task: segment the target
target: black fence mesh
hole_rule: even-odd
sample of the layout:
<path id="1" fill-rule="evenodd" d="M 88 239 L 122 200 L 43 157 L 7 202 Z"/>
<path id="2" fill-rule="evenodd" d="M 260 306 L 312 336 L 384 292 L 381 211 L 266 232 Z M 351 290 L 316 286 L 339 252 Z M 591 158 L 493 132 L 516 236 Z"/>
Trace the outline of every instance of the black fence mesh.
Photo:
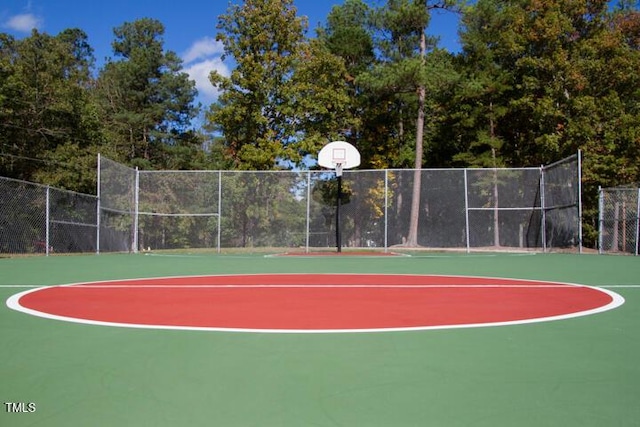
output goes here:
<path id="1" fill-rule="evenodd" d="M 520 250 L 580 250 L 580 201 L 579 156 L 573 156 L 548 167 L 509 169 L 345 170 L 343 174 L 340 221 L 336 221 L 337 179 L 333 171 L 139 171 L 102 157 L 99 163 L 98 197 L 70 192 L 10 179 L 0 178 L 0 253 L 129 251 L 200 248 L 331 248 L 337 245 L 337 227 L 339 223 L 341 244 L 345 248 L 404 248 L 415 238 L 417 248 L 466 250 L 481 249 Z M 618 215 L 632 217 L 632 199 L 617 204 Z M 625 239 L 618 237 L 615 244 L 634 245 L 635 236 L 626 233 Z M 416 205 L 417 221 L 412 221 L 412 208 Z M 414 198 L 414 184 L 419 177 L 420 183 Z M 618 229 L 623 222 L 613 219 Z M 631 233 L 629 224 L 623 232 Z"/>

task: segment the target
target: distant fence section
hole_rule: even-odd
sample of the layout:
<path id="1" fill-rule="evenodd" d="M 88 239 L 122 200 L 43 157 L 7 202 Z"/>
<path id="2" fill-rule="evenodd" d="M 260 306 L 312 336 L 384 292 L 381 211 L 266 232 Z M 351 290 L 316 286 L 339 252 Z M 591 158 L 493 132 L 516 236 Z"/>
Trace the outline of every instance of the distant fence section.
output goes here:
<path id="1" fill-rule="evenodd" d="M 146 171 L 134 169 L 99 156 L 97 196 L 78 194 L 0 177 L 0 253 L 63 252 L 137 252 L 143 250 L 209 248 L 219 251 L 228 248 L 279 248 L 311 251 L 336 246 L 336 206 L 337 184 L 333 171 Z M 419 248 L 462 250 L 581 251 L 580 154 L 547 166 L 515 169 L 423 169 L 418 171 L 421 181 L 417 237 Z M 351 170 L 343 172 L 341 220 L 342 246 L 346 248 L 365 248 L 385 250 L 407 247 L 415 170 L 384 170 Z"/>
<path id="2" fill-rule="evenodd" d="M 61 253 L 95 252 L 97 248 L 97 196 L 67 191 L 23 181 L 0 177 L 0 253 L 18 254 L 29 253 L 39 253 L 48 254 L 52 252 Z"/>
<path id="3" fill-rule="evenodd" d="M 332 171 L 142 171 L 129 168 L 103 157 L 100 161 L 99 185 L 101 230 L 110 229 L 111 235 L 129 236 L 116 247 L 109 247 L 100 238 L 101 250 L 137 250 L 148 249 L 266 247 L 313 249 L 333 247 L 336 243 L 335 221 L 337 184 Z M 545 167 L 514 169 L 425 169 L 419 171 L 421 180 L 418 231 L 418 245 L 425 248 L 470 250 L 477 249 L 567 250 L 581 251 L 580 158 L 579 154 Z M 408 236 L 415 170 L 344 170 L 341 218 L 342 240 L 344 247 L 385 249 L 404 246 Z"/>
<path id="4" fill-rule="evenodd" d="M 599 253 L 624 253 L 636 255 L 640 255 L 640 188 L 635 187 L 601 188 L 599 192 Z"/>

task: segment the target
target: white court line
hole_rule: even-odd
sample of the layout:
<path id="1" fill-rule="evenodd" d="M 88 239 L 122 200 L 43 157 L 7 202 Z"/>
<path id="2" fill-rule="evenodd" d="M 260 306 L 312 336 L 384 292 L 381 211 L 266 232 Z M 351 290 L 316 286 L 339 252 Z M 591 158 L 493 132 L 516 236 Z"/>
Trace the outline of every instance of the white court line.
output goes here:
<path id="1" fill-rule="evenodd" d="M 50 319 L 85 324 L 129 328 L 204 331 L 261 333 L 281 333 L 308 334 L 327 333 L 331 334 L 342 333 L 367 333 L 430 330 L 486 327 L 517 325 L 560 320 L 596 314 L 617 308 L 625 302 L 624 298 L 613 291 L 581 284 L 545 282 L 538 280 L 539 285 L 381 285 L 388 288 L 403 286 L 407 288 L 419 286 L 427 288 L 450 287 L 484 287 L 507 288 L 520 287 L 557 288 L 564 287 L 589 288 L 596 289 L 609 295 L 612 299 L 611 303 L 597 308 L 580 312 L 554 316 L 522 320 L 488 323 L 480 323 L 427 326 L 375 328 L 369 329 L 318 329 L 314 330 L 300 329 L 262 329 L 186 326 L 136 324 L 102 321 L 98 321 L 62 316 L 26 308 L 20 304 L 20 298 L 25 295 L 50 288 L 63 287 L 70 289 L 76 288 L 107 287 L 111 288 L 126 287 L 164 287 L 177 288 L 186 286 L 174 285 L 109 285 L 114 281 L 103 281 L 101 282 L 68 284 L 64 285 L 44 286 L 27 285 L 15 287 L 22 287 L 37 288 L 23 291 L 10 297 L 6 302 L 7 307 L 14 310 L 35 316 Z M 306 285 L 257 285 L 263 287 L 295 287 L 299 288 Z M 372 287 L 372 285 L 327 285 L 331 287 L 340 287 L 344 288 L 357 286 L 364 287 Z M 192 287 L 222 287 L 219 285 L 185 285 Z M 228 287 L 241 288 L 255 285 L 222 285 Z M 122 282 L 137 279 L 121 279 Z M 148 279 L 160 279 L 158 278 L 144 278 Z"/>
<path id="2" fill-rule="evenodd" d="M 415 257 L 414 255 L 396 252 L 383 252 L 367 254 L 350 254 L 347 252 L 343 252 L 340 256 L 334 252 L 327 252 L 325 253 L 284 253 L 268 254 L 264 255 L 264 258 L 281 258 L 286 259 L 293 258 L 314 259 L 321 258 L 325 259 L 344 258 L 350 259 L 359 258 L 410 258 Z"/>
<path id="3" fill-rule="evenodd" d="M 344 255 L 336 255 L 330 254 L 326 255 L 300 254 L 272 254 L 264 255 L 265 258 L 285 258 L 316 259 L 320 258 L 327 259 L 372 258 L 399 259 L 407 258 L 422 259 L 428 258 L 431 259 L 446 259 L 455 258 L 459 259 L 468 258 L 490 258 L 504 256 L 512 257 L 533 256 L 538 254 L 529 252 L 523 253 L 490 253 L 486 254 L 474 253 L 441 254 L 427 255 L 407 254 L 399 252 L 394 252 L 390 255 L 389 254 L 371 255 Z"/>
<path id="4" fill-rule="evenodd" d="M 287 254 L 279 253 L 262 255 L 266 258 L 303 259 L 355 259 L 360 258 L 364 259 L 369 258 L 402 259 L 412 258 L 419 259 L 446 259 L 455 258 L 459 259 L 468 258 L 490 258 L 502 256 L 510 257 L 534 256 L 538 254 L 534 252 L 516 253 L 490 253 L 486 254 L 478 253 L 471 253 L 441 254 L 430 255 L 408 254 L 400 252 L 394 252 L 391 254 L 385 253 L 366 255 L 350 255 L 346 252 L 345 255 L 334 255 L 331 252 L 326 255 L 316 255 L 303 253 L 297 254 Z M 256 255 L 240 255 L 198 254 L 164 254 L 148 252 L 143 254 L 144 256 L 157 257 L 180 258 L 209 258 L 217 256 L 223 259 L 255 259 Z"/>
<path id="5" fill-rule="evenodd" d="M 0 285 L 0 289 L 5 288 L 39 288 L 44 287 L 49 285 Z"/>
<path id="6" fill-rule="evenodd" d="M 427 289 L 434 288 L 542 288 L 546 289 L 553 288 L 579 288 L 588 286 L 576 285 L 508 285 L 490 284 L 484 285 L 480 284 L 474 285 L 437 284 L 431 285 L 406 285 L 398 284 L 378 285 L 372 284 L 364 285 L 308 284 L 249 284 L 245 285 L 239 284 L 213 284 L 191 285 L 181 285 L 177 284 L 171 285 L 152 284 L 106 285 L 93 285 L 89 284 L 81 285 L 67 286 L 63 285 L 50 287 L 56 287 L 72 289 L 79 289 L 102 288 L 112 289 L 123 288 L 164 288 L 173 289 L 196 288 L 234 288 L 238 289 L 257 288 L 327 288 L 331 289 L 336 288 L 342 288 L 346 289 L 355 288 L 373 289 L 378 288 L 391 288 L 389 289 L 404 288 L 408 289 L 417 288 Z"/>
<path id="7" fill-rule="evenodd" d="M 461 253 L 449 255 L 410 255 L 411 258 L 430 258 L 434 259 L 441 258 L 455 258 L 459 259 L 470 258 L 482 258 L 505 257 L 516 257 L 531 256 L 535 256 L 538 254 L 534 252 L 527 252 L 525 253 L 489 253 L 485 254 L 479 253 Z"/>
<path id="8" fill-rule="evenodd" d="M 600 287 L 607 288 L 640 288 L 640 285 L 635 284 L 631 284 L 629 285 L 600 285 Z"/>
<path id="9" fill-rule="evenodd" d="M 67 284 L 61 285 L 0 285 L 0 289 L 5 288 L 54 288 L 58 287 L 86 289 L 87 288 L 565 288 L 569 287 L 616 288 L 639 289 L 640 285 L 635 284 L 623 285 L 580 285 L 576 284 L 540 285 L 506 285 L 490 284 L 484 285 L 480 284 L 474 285 L 436 284 L 430 285 L 377 285 L 373 284 L 367 285 L 329 285 L 313 284 L 305 285 L 301 284 L 283 285 L 274 284 L 266 285 L 255 284 L 249 285 L 226 285 L 222 284 L 184 285 L 148 285 L 142 284 L 120 285 L 115 284 L 111 285 L 99 285 L 88 283 L 84 284 L 75 284 L 71 286 Z"/>

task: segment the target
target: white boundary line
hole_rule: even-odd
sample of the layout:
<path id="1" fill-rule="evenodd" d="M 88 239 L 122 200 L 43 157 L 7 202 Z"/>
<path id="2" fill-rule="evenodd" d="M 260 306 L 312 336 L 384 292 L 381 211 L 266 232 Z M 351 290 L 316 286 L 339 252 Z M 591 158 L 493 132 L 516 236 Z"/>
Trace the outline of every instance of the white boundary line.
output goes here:
<path id="1" fill-rule="evenodd" d="M 131 285 L 104 285 L 94 284 L 88 283 L 65 284 L 59 285 L 0 285 L 0 289 L 6 288 L 10 289 L 41 288 L 65 287 L 82 288 L 184 288 L 293 288 L 360 288 L 562 288 L 567 286 L 567 284 L 553 285 L 481 285 L 458 285 L 452 284 L 446 285 L 442 284 L 426 285 L 377 285 L 373 284 L 369 285 L 305 285 L 301 284 L 285 285 L 226 285 L 222 284 L 212 285 L 145 285 L 141 284 Z M 595 289 L 607 288 L 640 289 L 640 285 L 631 284 L 627 285 L 576 285 L 572 286 L 596 288 Z M 125 279 L 128 280 L 141 280 L 139 279 Z M 113 282 L 120 281 L 115 279 Z"/>
<path id="2" fill-rule="evenodd" d="M 111 285 L 89 284 L 80 284 L 72 286 L 60 285 L 48 286 L 48 288 L 91 289 L 154 289 L 158 288 L 173 289 L 192 289 L 196 288 L 209 289 L 276 289 L 280 288 L 301 289 L 323 288 L 332 289 L 414 289 L 471 288 L 526 288 L 533 289 L 537 288 L 542 289 L 567 288 L 570 286 L 560 284 L 556 285 L 551 284 L 531 285 L 518 285 L 480 284 L 476 285 L 470 284 L 462 284 L 404 285 L 390 284 L 386 285 L 366 284 L 345 285 L 323 284 L 250 284 L 246 285 L 238 284 L 212 284 L 190 285 L 168 284 L 170 285 L 152 284 L 134 284 L 128 285 L 124 284 L 120 285 L 116 284 Z M 588 288 L 588 286 L 580 285 L 573 285 L 574 288 L 583 287 Z M 29 286 L 33 288 L 43 288 L 40 286 Z"/>
<path id="3" fill-rule="evenodd" d="M 408 274 L 372 274 L 344 273 L 321 274 L 287 273 L 283 274 L 275 273 L 267 274 L 231 274 L 213 275 L 179 276 L 130 279 L 123 279 L 38 287 L 15 294 L 8 298 L 6 302 L 7 307 L 14 310 L 42 318 L 92 325 L 142 329 L 182 330 L 197 331 L 238 332 L 280 334 L 324 334 L 390 332 L 396 332 L 472 328 L 530 324 L 567 319 L 591 315 L 608 311 L 616 308 L 624 304 L 625 299 L 616 292 L 601 288 L 579 284 L 525 279 L 513 279 L 493 277 L 472 276 L 432 275 Z M 99 321 L 61 316 L 30 309 L 22 306 L 19 301 L 22 296 L 44 289 L 85 285 L 94 285 L 81 287 L 84 289 L 107 282 L 111 283 L 138 280 L 144 280 L 192 277 L 201 277 L 260 276 L 263 275 L 323 275 L 327 276 L 336 275 L 382 276 L 416 276 L 449 277 L 488 279 L 502 279 L 507 280 L 535 282 L 548 285 L 539 287 L 554 287 L 573 286 L 590 288 L 609 295 L 612 299 L 610 303 L 604 306 L 589 310 L 561 315 L 514 321 L 484 323 L 388 328 L 362 329 L 263 329 L 241 328 L 207 327 L 134 324 Z M 234 285 L 240 287 L 244 285 Z M 110 285 L 116 287 L 119 285 Z"/>
<path id="4" fill-rule="evenodd" d="M 539 255 L 535 252 L 509 253 L 473 253 L 469 254 L 460 252 L 461 253 L 449 254 L 445 253 L 429 255 L 409 254 L 394 251 L 391 255 L 382 253 L 378 255 L 373 252 L 371 255 L 349 255 L 347 251 L 341 255 L 335 255 L 335 253 L 327 252 L 327 255 L 318 255 L 301 253 L 299 254 L 275 253 L 262 255 L 264 258 L 289 259 L 352 259 L 356 259 L 360 258 L 365 259 L 371 258 L 372 259 L 382 258 L 389 259 L 405 259 L 409 258 L 420 259 L 428 258 L 432 259 L 455 258 L 461 259 L 470 258 L 516 257 L 531 256 Z M 143 256 L 156 257 L 181 258 L 208 258 L 218 256 L 223 259 L 254 259 L 256 255 L 236 255 L 200 254 L 170 254 L 156 253 L 152 252 L 145 252 Z"/>
<path id="5" fill-rule="evenodd" d="M 372 251 L 367 254 L 357 253 L 359 254 L 351 254 L 347 251 L 337 254 L 336 252 L 322 251 L 317 252 L 311 251 L 312 253 L 301 252 L 279 253 L 265 254 L 263 258 L 277 258 L 288 259 L 292 258 L 315 259 L 323 259 L 346 258 L 348 259 L 361 258 L 365 259 L 370 258 L 383 258 L 387 259 L 392 258 L 410 258 L 415 257 L 414 255 L 398 252 L 378 252 Z"/>
<path id="6" fill-rule="evenodd" d="M 512 253 L 475 253 L 469 254 L 460 252 L 456 254 L 437 254 L 431 255 L 409 254 L 398 252 L 377 255 L 373 252 L 372 255 L 349 255 L 348 252 L 343 252 L 343 255 L 337 255 L 329 251 L 326 255 L 322 254 L 307 254 L 303 253 L 297 254 L 280 253 L 263 255 L 266 258 L 277 258 L 322 259 L 344 258 L 348 259 L 361 258 L 365 259 L 370 258 L 400 259 L 407 258 L 423 259 L 426 258 L 434 259 L 455 258 L 461 259 L 466 258 L 490 258 L 504 256 L 513 257 L 534 256 L 538 254 L 534 252 Z"/>
<path id="7" fill-rule="evenodd" d="M 600 285 L 600 287 L 605 288 L 640 288 L 640 285 L 635 285 L 631 284 L 629 285 Z"/>
<path id="8" fill-rule="evenodd" d="M 0 285 L 0 289 L 5 288 L 41 288 L 44 286 L 42 285 Z"/>

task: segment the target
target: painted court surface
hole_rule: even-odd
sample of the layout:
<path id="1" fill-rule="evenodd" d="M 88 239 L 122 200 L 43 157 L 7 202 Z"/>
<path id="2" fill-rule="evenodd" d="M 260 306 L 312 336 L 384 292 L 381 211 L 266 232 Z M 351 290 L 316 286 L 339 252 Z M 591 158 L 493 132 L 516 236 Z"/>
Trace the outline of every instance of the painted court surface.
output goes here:
<path id="1" fill-rule="evenodd" d="M 261 332 L 366 332 L 396 330 L 435 329 L 502 325 L 563 319 L 601 312 L 620 306 L 624 301 L 617 293 L 591 287 L 550 282 L 479 277 L 397 274 L 254 274 L 250 275 L 214 275 L 111 281 L 58 286 L 25 291 L 10 298 L 8 304 L 10 308 L 43 317 L 74 322 L 145 328 L 219 330 Z"/>
<path id="2" fill-rule="evenodd" d="M 379 427 L 541 427 L 637 427 L 640 414 L 640 257 L 558 254 L 460 254 L 415 252 L 403 257 L 291 257 L 238 253 L 176 253 L 0 258 L 0 401 L 15 404 L 9 407 L 35 409 L 32 413 L 13 413 L 0 406 L 0 426 L 23 427 L 219 426 L 240 427 L 356 426 Z"/>

